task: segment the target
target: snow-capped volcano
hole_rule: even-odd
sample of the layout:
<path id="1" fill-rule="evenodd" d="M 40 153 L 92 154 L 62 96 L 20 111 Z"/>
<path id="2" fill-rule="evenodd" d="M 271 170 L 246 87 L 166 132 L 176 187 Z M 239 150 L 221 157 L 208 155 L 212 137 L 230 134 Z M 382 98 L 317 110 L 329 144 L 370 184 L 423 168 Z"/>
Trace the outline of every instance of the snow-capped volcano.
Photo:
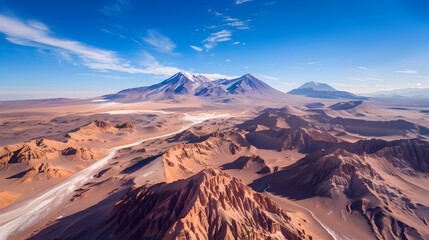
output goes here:
<path id="1" fill-rule="evenodd" d="M 301 95 L 314 98 L 335 99 L 346 99 L 363 100 L 367 100 L 368 98 L 360 96 L 358 96 L 352 93 L 344 91 L 340 91 L 334 88 L 327 84 L 318 82 L 310 81 L 312 82 L 307 82 L 298 88 L 290 91 L 287 93 L 294 95 Z"/>
<path id="2" fill-rule="evenodd" d="M 276 96 L 284 96 L 285 94 L 273 88 L 250 74 L 246 74 L 241 77 L 233 79 L 219 79 L 217 80 L 211 79 L 203 75 L 196 75 L 185 71 L 181 71 L 169 78 L 157 84 L 149 86 L 123 90 L 115 94 L 104 96 L 108 99 L 115 99 L 115 101 L 128 102 L 132 102 L 150 100 L 175 99 L 181 96 L 214 97 L 242 95 L 259 95 L 275 97 Z"/>

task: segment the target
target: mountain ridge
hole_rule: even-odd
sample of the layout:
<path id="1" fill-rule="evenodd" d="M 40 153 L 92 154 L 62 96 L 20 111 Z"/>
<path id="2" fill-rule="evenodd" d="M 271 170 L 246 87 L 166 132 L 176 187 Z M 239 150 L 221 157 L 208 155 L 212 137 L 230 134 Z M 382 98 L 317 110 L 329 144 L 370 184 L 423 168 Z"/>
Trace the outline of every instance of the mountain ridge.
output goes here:
<path id="1" fill-rule="evenodd" d="M 209 97 L 221 97 L 243 95 L 248 94 L 275 97 L 283 97 L 288 95 L 274 88 L 250 74 L 246 74 L 240 77 L 232 79 L 211 79 L 201 75 L 195 75 L 182 71 L 163 81 L 153 85 L 142 87 L 125 89 L 115 94 L 104 95 L 104 99 L 127 102 L 134 102 L 152 100 L 165 100 L 178 98 L 182 96 Z"/>
<path id="2" fill-rule="evenodd" d="M 352 93 L 345 91 L 341 91 L 337 90 L 329 85 L 325 83 L 323 83 L 311 81 L 312 82 L 307 82 L 302 85 L 299 87 L 288 92 L 288 94 L 297 95 L 302 95 L 308 97 L 314 98 L 333 99 L 344 98 L 342 99 L 364 100 L 368 100 L 369 98 L 368 97 L 358 96 Z"/>

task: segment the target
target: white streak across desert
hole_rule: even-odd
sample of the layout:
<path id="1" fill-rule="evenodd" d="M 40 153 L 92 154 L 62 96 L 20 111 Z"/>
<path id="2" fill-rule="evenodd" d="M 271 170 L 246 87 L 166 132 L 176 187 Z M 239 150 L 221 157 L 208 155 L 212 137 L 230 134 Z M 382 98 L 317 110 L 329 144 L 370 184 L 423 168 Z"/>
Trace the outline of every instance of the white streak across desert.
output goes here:
<path id="1" fill-rule="evenodd" d="M 228 114 L 211 114 L 191 115 L 185 114 L 184 120 L 192 121 L 192 123 L 182 127 L 177 131 L 149 138 L 143 139 L 133 143 L 112 148 L 108 152 L 107 156 L 106 156 L 70 177 L 69 179 L 38 197 L 28 201 L 22 206 L 18 208 L 0 215 L 0 240 L 5 240 L 9 238 L 13 239 L 13 233 L 22 231 L 31 226 L 51 212 L 59 205 L 76 189 L 88 181 L 93 178 L 94 172 L 107 164 L 109 160 L 113 157 L 118 150 L 138 145 L 146 141 L 167 137 L 177 134 L 187 129 L 208 119 L 219 118 L 228 116 Z"/>
<path id="2" fill-rule="evenodd" d="M 288 203 L 292 204 L 298 207 L 303 209 L 309 213 L 316 222 L 318 222 L 334 240 L 351 240 L 339 234 L 327 226 L 311 211 L 309 209 L 302 206 L 292 201 L 288 201 Z M 267 190 L 271 188 L 270 184 L 267 183 L 267 186 L 262 190 L 269 195 L 274 195 L 268 191 Z"/>

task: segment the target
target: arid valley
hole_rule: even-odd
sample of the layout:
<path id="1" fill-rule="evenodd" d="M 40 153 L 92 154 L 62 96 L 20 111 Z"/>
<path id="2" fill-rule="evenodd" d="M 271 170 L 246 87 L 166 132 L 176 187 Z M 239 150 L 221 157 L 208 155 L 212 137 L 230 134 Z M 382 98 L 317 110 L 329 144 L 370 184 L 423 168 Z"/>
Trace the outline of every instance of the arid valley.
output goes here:
<path id="1" fill-rule="evenodd" d="M 353 1 L 331 0 L 164 0 L 148 1 L 126 0 L 57 1 L 53 0 L 0 0 L 0 240 L 429 240 L 429 40 L 429 1 L 409 0 L 365 0 Z"/>
<path id="2" fill-rule="evenodd" d="M 224 89 L 208 80 L 210 87 L 198 82 L 199 76 L 181 72 L 158 84 L 150 87 L 125 90 L 115 94 L 85 99 L 57 99 L 1 102 L 0 195 L 0 225 L 1 239 L 364 239 L 429 239 L 429 186 L 429 120 L 426 106 L 422 103 L 386 102 L 378 99 L 358 100 L 320 99 L 282 93 L 249 74 L 233 80 Z"/>

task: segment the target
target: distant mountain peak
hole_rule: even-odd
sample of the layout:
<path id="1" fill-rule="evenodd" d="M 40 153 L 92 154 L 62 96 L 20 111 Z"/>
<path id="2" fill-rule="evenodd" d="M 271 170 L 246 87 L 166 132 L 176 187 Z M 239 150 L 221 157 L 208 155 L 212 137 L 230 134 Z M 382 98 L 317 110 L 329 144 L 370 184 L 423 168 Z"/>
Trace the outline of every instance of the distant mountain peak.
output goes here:
<path id="1" fill-rule="evenodd" d="M 365 100 L 369 99 L 367 97 L 363 97 L 344 91 L 339 91 L 327 84 L 313 81 L 311 81 L 303 84 L 303 85 L 296 89 L 294 89 L 288 92 L 289 94 L 296 95 L 303 95 L 309 97 L 315 98 L 334 99 L 339 99 L 337 98 L 344 99 Z"/>
<path id="2" fill-rule="evenodd" d="M 305 83 L 297 89 L 300 89 L 311 88 L 315 90 L 332 91 L 336 91 L 336 89 L 325 83 L 316 82 L 314 81 L 310 81 Z"/>

